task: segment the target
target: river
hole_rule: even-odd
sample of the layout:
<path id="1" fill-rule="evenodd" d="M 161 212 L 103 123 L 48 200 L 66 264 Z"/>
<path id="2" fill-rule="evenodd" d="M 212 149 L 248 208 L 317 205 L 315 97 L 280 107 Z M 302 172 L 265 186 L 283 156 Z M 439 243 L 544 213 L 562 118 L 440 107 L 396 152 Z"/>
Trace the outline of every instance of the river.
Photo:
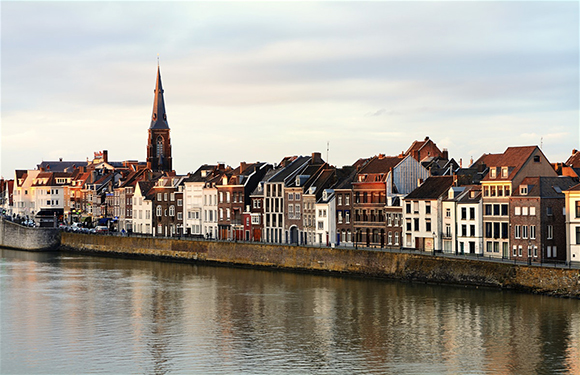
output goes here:
<path id="1" fill-rule="evenodd" d="M 489 289 L 323 276 L 293 273 L 87 256 L 74 254 L 40 253 L 0 250 L 0 374 L 134 374 L 516 374 L 580 374 L 580 301 Z"/>

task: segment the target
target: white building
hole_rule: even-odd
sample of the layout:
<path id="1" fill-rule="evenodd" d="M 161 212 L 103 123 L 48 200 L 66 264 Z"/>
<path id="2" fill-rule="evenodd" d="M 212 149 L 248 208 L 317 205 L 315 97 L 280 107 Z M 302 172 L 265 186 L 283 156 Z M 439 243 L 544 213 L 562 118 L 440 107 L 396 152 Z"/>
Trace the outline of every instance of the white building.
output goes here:
<path id="1" fill-rule="evenodd" d="M 567 238 L 566 242 L 567 252 L 567 262 L 580 263 L 580 183 L 567 190 L 563 191 L 565 195 L 566 230 Z"/>
<path id="2" fill-rule="evenodd" d="M 481 191 L 481 185 L 473 185 L 467 187 L 457 198 L 457 209 L 456 213 L 457 223 L 457 252 L 460 254 L 483 254 L 483 209 Z"/>
<path id="3" fill-rule="evenodd" d="M 448 191 L 454 181 L 453 176 L 438 176 L 434 177 L 430 177 L 421 185 L 406 196 L 403 200 L 403 219 L 404 223 L 403 232 L 403 247 L 412 248 L 424 251 L 442 251 L 442 237 L 449 238 L 448 233 L 444 232 L 445 229 L 442 224 L 442 200 L 448 196 Z"/>
<path id="4" fill-rule="evenodd" d="M 322 194 L 322 197 L 316 202 L 315 207 L 316 216 L 315 243 L 320 246 L 326 246 L 335 245 L 337 241 L 336 230 L 336 219 L 335 221 L 336 214 L 335 195 L 333 189 L 325 189 Z"/>
<path id="5" fill-rule="evenodd" d="M 154 184 L 153 182 L 138 182 L 135 187 L 135 191 L 132 198 L 133 200 L 132 204 L 133 210 L 132 220 L 133 222 L 133 232 L 143 234 L 152 234 L 152 197 L 147 195 L 147 194 Z"/>

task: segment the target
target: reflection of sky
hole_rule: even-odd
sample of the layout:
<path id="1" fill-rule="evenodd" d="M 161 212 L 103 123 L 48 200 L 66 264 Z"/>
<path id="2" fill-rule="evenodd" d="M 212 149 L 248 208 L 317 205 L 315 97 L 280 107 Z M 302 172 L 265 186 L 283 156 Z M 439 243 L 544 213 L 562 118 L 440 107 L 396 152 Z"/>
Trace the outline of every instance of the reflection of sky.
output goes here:
<path id="1" fill-rule="evenodd" d="M 439 146 L 449 148 L 450 155 L 465 162 L 486 152 L 501 152 L 509 145 L 540 144 L 543 137 L 544 151 L 551 161 L 563 161 L 578 144 L 578 44 L 579 6 L 577 2 L 298 2 L 278 3 L 134 2 L 48 3 L 8 2 L 2 4 L 2 157 L 1 174 L 11 178 L 15 168 L 32 168 L 42 160 L 83 160 L 97 150 L 108 149 L 111 160 L 145 159 L 145 146 L 153 97 L 156 53 L 160 53 L 169 123 L 172 129 L 174 166 L 179 174 L 196 169 L 198 165 L 222 160 L 235 166 L 240 160 L 276 162 L 286 155 L 323 151 L 330 140 L 329 162 L 340 166 L 376 153 L 397 154 L 413 141 L 429 135 Z"/>

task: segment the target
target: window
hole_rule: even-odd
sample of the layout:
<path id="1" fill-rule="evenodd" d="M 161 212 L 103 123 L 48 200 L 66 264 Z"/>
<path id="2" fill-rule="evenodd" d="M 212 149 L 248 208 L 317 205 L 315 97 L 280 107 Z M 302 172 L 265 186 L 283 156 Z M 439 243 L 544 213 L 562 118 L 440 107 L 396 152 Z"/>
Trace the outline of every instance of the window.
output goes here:
<path id="1" fill-rule="evenodd" d="M 553 225 L 548 225 L 547 228 L 547 239 L 553 239 Z"/>
<path id="2" fill-rule="evenodd" d="M 540 160 L 540 156 L 538 155 L 534 155 L 534 162 L 538 162 L 539 164 Z"/>
<path id="3" fill-rule="evenodd" d="M 173 205 L 172 204 L 169 208 L 169 216 L 173 216 L 171 217 L 175 216 L 175 209 Z"/>
<path id="4" fill-rule="evenodd" d="M 463 224 L 461 227 L 462 236 L 465 236 L 463 237 L 467 236 L 467 225 Z"/>
<path id="5" fill-rule="evenodd" d="M 177 217 L 178 220 L 182 220 L 182 212 L 178 212 Z"/>
<path id="6" fill-rule="evenodd" d="M 523 225 L 522 228 L 522 237 L 523 239 L 527 239 L 528 237 L 528 227 L 527 225 Z"/>
<path id="7" fill-rule="evenodd" d="M 501 228 L 502 232 L 501 234 L 501 238 L 506 239 L 508 238 L 508 224 L 507 222 L 503 222 L 502 224 L 501 222 Z"/>
<path id="8" fill-rule="evenodd" d="M 518 247 L 518 255 L 521 257 L 523 253 L 522 249 L 523 251 L 523 249 L 521 245 L 519 246 Z"/>
<path id="9" fill-rule="evenodd" d="M 388 244 L 391 245 L 392 245 L 392 232 L 388 232 Z"/>
<path id="10" fill-rule="evenodd" d="M 324 222 L 322 221 L 318 221 L 318 230 L 323 230 L 324 228 Z"/>
<path id="11" fill-rule="evenodd" d="M 470 220 L 475 220 L 475 209 L 474 207 L 470 207 Z"/>
<path id="12" fill-rule="evenodd" d="M 337 211 L 337 216 L 338 224 L 342 224 L 343 222 L 343 215 L 342 211 Z"/>
<path id="13" fill-rule="evenodd" d="M 349 205 L 350 203 L 350 197 L 349 195 L 345 195 L 345 205 Z"/>
<path id="14" fill-rule="evenodd" d="M 466 207 L 462 207 L 461 210 L 461 218 L 462 220 L 466 220 L 467 218 L 467 209 Z"/>
<path id="15" fill-rule="evenodd" d="M 166 193 L 164 193 L 164 201 L 167 201 L 168 199 L 168 194 Z"/>
<path id="16" fill-rule="evenodd" d="M 486 244 L 486 252 L 492 252 L 493 250 L 493 243 L 491 241 L 487 241 Z"/>
<path id="17" fill-rule="evenodd" d="M 496 167 L 492 167 L 490 170 L 490 178 L 491 178 L 495 179 L 497 176 L 497 171 Z"/>
<path id="18" fill-rule="evenodd" d="M 414 231 L 419 231 L 419 220 L 420 219 L 416 218 L 414 220 Z"/>
<path id="19" fill-rule="evenodd" d="M 492 231 L 492 223 L 488 222 L 486 222 L 485 225 L 485 237 L 490 238 L 493 236 Z"/>
<path id="20" fill-rule="evenodd" d="M 222 203 L 223 203 L 224 199 L 223 201 L 223 192 L 219 192 L 219 202 Z"/>
<path id="21" fill-rule="evenodd" d="M 538 255 L 538 250 L 537 246 L 534 246 L 533 249 L 534 257 L 536 257 L 537 259 Z"/>
<path id="22" fill-rule="evenodd" d="M 575 244 L 580 244 L 580 226 L 576 226 L 575 229 L 576 235 L 576 239 Z"/>
<path id="23" fill-rule="evenodd" d="M 576 201 L 575 203 L 576 213 L 575 217 L 578 218 L 580 218 L 580 201 Z"/>
<path id="24" fill-rule="evenodd" d="M 470 236 L 473 237 L 475 236 L 475 225 L 470 225 Z"/>
<path id="25" fill-rule="evenodd" d="M 226 203 L 230 203 L 230 192 L 226 192 Z"/>
<path id="26" fill-rule="evenodd" d="M 547 207 L 547 214 L 548 216 L 552 216 L 553 214 L 552 207 Z"/>
<path id="27" fill-rule="evenodd" d="M 431 214 L 431 202 L 425 202 L 425 213 L 427 214 Z"/>
<path id="28" fill-rule="evenodd" d="M 514 215 L 518 216 L 521 215 L 521 207 L 515 207 L 514 210 Z"/>
<path id="29" fill-rule="evenodd" d="M 528 193 L 528 186 L 526 185 L 520 185 L 520 195 L 527 195 Z"/>
<path id="30" fill-rule="evenodd" d="M 501 215 L 504 216 L 508 216 L 509 214 L 509 208 L 507 204 L 502 204 L 501 207 Z"/>
<path id="31" fill-rule="evenodd" d="M 484 194 L 485 197 L 489 196 L 489 188 L 488 186 L 484 186 L 483 190 Z"/>
<path id="32" fill-rule="evenodd" d="M 536 227 L 535 225 L 531 225 L 530 228 L 530 239 L 536 239 Z"/>
<path id="33" fill-rule="evenodd" d="M 486 204 L 485 207 L 485 215 L 489 215 L 488 216 L 492 215 L 492 205 L 490 204 Z"/>
<path id="34" fill-rule="evenodd" d="M 223 220 L 223 210 L 221 207 L 219 210 L 219 216 L 220 220 Z"/>
<path id="35" fill-rule="evenodd" d="M 288 200 L 290 201 L 294 200 L 294 194 L 292 193 L 288 193 Z"/>
<path id="36" fill-rule="evenodd" d="M 493 207 L 493 215 L 495 216 L 499 216 L 500 214 L 500 205 L 498 204 L 494 204 Z"/>
<path id="37" fill-rule="evenodd" d="M 411 219 L 406 219 L 406 229 L 409 233 L 412 229 L 411 222 Z M 580 227 L 578 227 L 577 232 L 577 234 L 580 233 Z M 577 237 L 578 241 L 580 241 L 580 236 Z M 580 242 L 578 242 L 579 243 L 580 245 Z"/>
<path id="38" fill-rule="evenodd" d="M 445 232 L 447 237 L 451 237 L 452 236 L 451 225 L 447 224 L 446 225 L 446 229 L 445 227 L 446 231 Z"/>
<path id="39" fill-rule="evenodd" d="M 496 186 L 491 186 L 490 189 L 490 193 L 492 194 L 489 194 L 493 197 L 496 196 Z"/>
<path id="40" fill-rule="evenodd" d="M 161 193 L 157 193 L 157 201 L 162 201 L 162 195 Z"/>
<path id="41" fill-rule="evenodd" d="M 350 223 L 350 211 L 345 211 L 345 219 L 347 224 Z"/>
<path id="42" fill-rule="evenodd" d="M 289 213 L 293 213 L 294 210 L 293 209 L 294 206 L 291 204 L 288 206 L 288 211 Z"/>
<path id="43" fill-rule="evenodd" d="M 517 246 L 515 245 L 513 245 L 513 256 L 517 256 Z"/>
<path id="44" fill-rule="evenodd" d="M 170 199 L 171 201 L 175 201 L 175 193 L 171 193 L 170 195 Z"/>
<path id="45" fill-rule="evenodd" d="M 451 210 L 450 208 L 446 208 L 446 217 L 451 217 Z"/>
<path id="46" fill-rule="evenodd" d="M 183 203 L 182 199 L 178 199 L 177 202 L 177 206 L 182 206 L 183 205 L 182 201 Z"/>
<path id="47" fill-rule="evenodd" d="M 410 214 L 411 212 L 411 204 L 412 203 L 408 202 L 406 204 L 406 213 Z"/>
<path id="48" fill-rule="evenodd" d="M 528 207 L 522 207 L 522 216 L 527 216 L 528 214 Z"/>
<path id="49" fill-rule="evenodd" d="M 162 208 L 159 204 L 156 208 L 156 215 L 157 217 L 161 217 L 162 215 Z"/>
<path id="50" fill-rule="evenodd" d="M 501 177 L 503 178 L 507 178 L 508 176 L 508 168 L 506 167 L 502 167 L 501 170 Z"/>
<path id="51" fill-rule="evenodd" d="M 426 229 L 424 229 L 428 232 L 432 231 L 431 230 L 431 221 L 430 219 L 426 219 Z"/>
<path id="52" fill-rule="evenodd" d="M 226 219 L 229 220 L 230 220 L 230 208 L 226 208 Z"/>

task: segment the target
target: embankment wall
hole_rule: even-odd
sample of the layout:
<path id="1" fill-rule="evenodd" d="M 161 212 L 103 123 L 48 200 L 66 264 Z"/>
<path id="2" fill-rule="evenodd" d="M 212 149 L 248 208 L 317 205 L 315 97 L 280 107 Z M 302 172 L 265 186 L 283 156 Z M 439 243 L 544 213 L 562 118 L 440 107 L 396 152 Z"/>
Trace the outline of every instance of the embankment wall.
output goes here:
<path id="1" fill-rule="evenodd" d="M 99 236 L 70 233 L 62 233 L 62 248 L 71 251 L 96 252 L 107 254 L 165 258 L 184 261 L 199 261 L 242 266 L 277 268 L 293 270 L 341 273 L 406 280 L 465 285 L 475 285 L 504 288 L 553 295 L 580 298 L 580 271 L 576 269 L 567 269 L 518 265 L 477 260 L 436 257 L 427 255 L 350 249 L 337 249 L 237 242 L 218 242 L 132 237 Z"/>
<path id="2" fill-rule="evenodd" d="M 0 247 L 19 249 L 40 251 L 43 250 L 54 250 L 58 248 L 60 244 L 60 230 L 53 228 L 32 228 L 23 226 L 1 218 L 0 221 Z"/>

